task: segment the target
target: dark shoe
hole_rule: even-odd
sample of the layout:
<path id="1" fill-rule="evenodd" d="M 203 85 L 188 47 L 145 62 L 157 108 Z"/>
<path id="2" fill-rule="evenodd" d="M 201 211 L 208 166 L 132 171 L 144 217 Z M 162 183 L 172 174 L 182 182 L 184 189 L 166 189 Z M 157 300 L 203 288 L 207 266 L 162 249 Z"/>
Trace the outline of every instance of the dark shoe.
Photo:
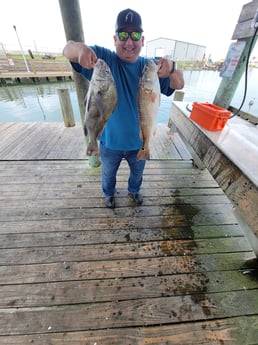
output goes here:
<path id="1" fill-rule="evenodd" d="M 141 193 L 136 193 L 134 194 L 130 193 L 129 195 L 131 195 L 134 201 L 137 205 L 141 205 L 143 201 L 143 197 Z"/>
<path id="2" fill-rule="evenodd" d="M 115 208 L 115 200 L 114 196 L 109 196 L 111 197 L 105 197 L 105 203 L 106 207 L 111 208 L 113 208 L 111 209 Z"/>

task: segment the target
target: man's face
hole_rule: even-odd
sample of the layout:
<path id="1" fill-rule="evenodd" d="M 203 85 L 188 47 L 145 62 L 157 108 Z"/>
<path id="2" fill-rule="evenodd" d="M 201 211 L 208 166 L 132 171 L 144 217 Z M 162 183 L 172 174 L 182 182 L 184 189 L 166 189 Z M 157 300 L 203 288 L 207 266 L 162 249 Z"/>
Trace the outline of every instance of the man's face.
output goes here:
<path id="1" fill-rule="evenodd" d="M 129 33 L 128 37 L 126 40 L 122 40 L 119 38 L 119 34 L 114 35 L 114 43 L 116 48 L 116 52 L 119 58 L 124 61 L 126 62 L 133 63 L 137 60 L 142 48 L 144 45 L 144 38 L 141 34 L 139 40 L 133 40 L 132 37 L 137 39 L 137 29 L 133 28 L 127 28 L 122 30 L 121 38 L 128 36 L 124 33 Z M 135 36 L 133 35 L 135 32 Z M 132 33 L 131 35 L 129 34 Z"/>

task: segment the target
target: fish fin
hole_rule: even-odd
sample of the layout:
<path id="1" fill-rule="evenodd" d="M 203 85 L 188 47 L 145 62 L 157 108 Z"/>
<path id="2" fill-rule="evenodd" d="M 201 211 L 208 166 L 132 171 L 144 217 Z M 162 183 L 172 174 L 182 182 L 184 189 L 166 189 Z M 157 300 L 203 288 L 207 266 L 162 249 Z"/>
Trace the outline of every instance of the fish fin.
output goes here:
<path id="1" fill-rule="evenodd" d="M 87 153 L 88 156 L 91 156 L 93 154 L 98 154 L 99 152 L 98 146 L 97 142 L 89 142 L 86 153 Z"/>
<path id="2" fill-rule="evenodd" d="M 150 158 L 150 153 L 149 149 L 145 149 L 144 147 L 142 148 L 138 151 L 137 158 L 137 160 L 149 160 Z"/>
<path id="3" fill-rule="evenodd" d="M 91 88 L 91 85 L 90 85 L 84 100 L 84 103 L 86 111 L 87 113 L 89 110 L 92 96 Z"/>
<path id="4" fill-rule="evenodd" d="M 155 103 L 157 98 L 158 96 L 159 98 L 159 94 L 155 93 L 156 92 L 151 92 L 150 98 L 152 103 Z"/>

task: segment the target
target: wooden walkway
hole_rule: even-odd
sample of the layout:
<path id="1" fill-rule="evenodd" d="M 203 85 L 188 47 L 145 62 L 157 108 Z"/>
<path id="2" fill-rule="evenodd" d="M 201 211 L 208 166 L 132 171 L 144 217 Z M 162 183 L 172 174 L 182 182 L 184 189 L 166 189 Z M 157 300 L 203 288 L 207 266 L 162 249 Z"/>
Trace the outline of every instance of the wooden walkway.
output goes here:
<path id="1" fill-rule="evenodd" d="M 123 163 L 118 175 L 117 207 L 113 210 L 104 207 L 101 189 L 100 168 L 90 168 L 85 157 L 85 147 L 80 126 L 66 129 L 62 124 L 16 124 L 0 123 L 0 345 L 166 345 L 214 344 L 251 345 L 258 344 L 258 275 L 255 256 L 232 212 L 232 205 L 207 170 L 199 170 L 193 167 L 191 159 L 177 133 L 168 133 L 168 128 L 160 127 L 153 143 L 151 160 L 147 162 L 143 184 L 144 204 L 136 208 L 127 194 L 128 167 Z"/>
<path id="2" fill-rule="evenodd" d="M 53 160 L 66 159 L 86 159 L 86 150 L 82 127 L 79 123 L 74 127 L 67 128 L 60 122 L 53 123 L 43 122 L 36 122 L 26 123 L 20 122 L 16 123 L 12 122 L 0 122 L 0 160 Z M 178 133 L 172 133 L 165 125 L 159 124 L 157 128 L 157 135 L 154 136 L 151 145 L 151 154 L 153 159 L 180 159 L 191 159 L 190 155 L 183 143 Z"/>
<path id="3" fill-rule="evenodd" d="M 0 57 L 0 84 L 34 83 L 34 82 L 65 79 L 66 78 L 71 79 L 73 76 L 71 65 L 68 60 L 51 60 L 43 59 L 39 60 L 33 59 L 27 59 L 27 62 L 30 72 L 28 72 L 23 59 L 13 59 L 13 63 L 14 64 L 10 65 L 6 57 Z"/>

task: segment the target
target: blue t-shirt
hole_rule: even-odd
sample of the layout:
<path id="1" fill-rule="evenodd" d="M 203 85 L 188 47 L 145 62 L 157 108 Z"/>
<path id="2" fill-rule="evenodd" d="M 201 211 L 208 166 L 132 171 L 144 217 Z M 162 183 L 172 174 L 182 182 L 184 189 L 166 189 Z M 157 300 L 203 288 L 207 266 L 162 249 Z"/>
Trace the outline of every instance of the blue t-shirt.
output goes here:
<path id="1" fill-rule="evenodd" d="M 140 149 L 143 144 L 138 133 L 140 133 L 137 102 L 137 90 L 144 66 L 148 59 L 141 57 L 134 63 L 128 63 L 121 60 L 114 51 L 98 46 L 93 46 L 92 48 L 95 52 L 98 58 L 102 59 L 107 63 L 110 68 L 117 88 L 118 98 L 118 103 L 113 113 L 107 123 L 99 139 L 100 141 L 104 142 L 106 147 L 112 150 L 128 151 Z M 72 65 L 76 72 L 80 73 L 90 81 L 94 70 L 92 69 L 86 69 L 77 63 L 71 62 Z M 161 92 L 169 97 L 172 94 L 174 90 L 169 87 L 170 82 L 169 78 L 160 78 Z"/>

